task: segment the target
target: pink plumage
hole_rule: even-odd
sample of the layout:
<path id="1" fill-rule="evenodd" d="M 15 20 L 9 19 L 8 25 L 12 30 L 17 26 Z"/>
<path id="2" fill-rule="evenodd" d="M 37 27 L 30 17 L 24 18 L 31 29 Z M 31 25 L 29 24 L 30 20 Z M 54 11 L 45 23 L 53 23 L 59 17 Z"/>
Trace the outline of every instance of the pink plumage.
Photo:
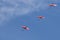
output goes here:
<path id="1" fill-rule="evenodd" d="M 38 18 L 42 19 L 46 17 L 43 16 L 38 16 Z"/>
<path id="2" fill-rule="evenodd" d="M 28 30 L 30 29 L 26 26 L 22 26 L 23 29 Z"/>
<path id="3" fill-rule="evenodd" d="M 49 6 L 58 6 L 56 4 L 52 3 L 53 4 L 49 4 Z"/>

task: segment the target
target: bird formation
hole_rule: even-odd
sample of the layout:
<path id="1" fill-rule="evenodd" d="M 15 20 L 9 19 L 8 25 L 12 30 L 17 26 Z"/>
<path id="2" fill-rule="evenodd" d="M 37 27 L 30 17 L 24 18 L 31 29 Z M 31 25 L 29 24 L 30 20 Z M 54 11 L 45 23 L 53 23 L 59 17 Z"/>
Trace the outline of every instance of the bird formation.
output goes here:
<path id="1" fill-rule="evenodd" d="M 23 25 L 22 28 L 26 30 L 30 30 L 31 29 L 27 26 Z M 54 3 L 52 3 L 47 6 L 49 6 L 53 7 L 58 6 Z M 39 19 L 44 19 L 46 17 L 42 16 L 38 16 Z"/>

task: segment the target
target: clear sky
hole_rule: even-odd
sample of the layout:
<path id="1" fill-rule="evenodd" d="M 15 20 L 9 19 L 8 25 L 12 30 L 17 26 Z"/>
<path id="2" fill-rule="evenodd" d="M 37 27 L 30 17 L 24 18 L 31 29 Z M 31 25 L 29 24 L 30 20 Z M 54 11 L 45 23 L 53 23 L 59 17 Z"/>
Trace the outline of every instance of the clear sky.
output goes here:
<path id="1" fill-rule="evenodd" d="M 0 40 L 60 40 L 60 0 L 0 0 Z M 27 31 L 21 28 L 21 26 L 22 26 L 25 25 L 29 27 L 30 29 L 31 30 Z M 51 7 L 47 5 L 51 3 L 55 3 L 58 5 L 55 7 Z M 46 17 L 44 19 L 40 19 L 36 17 L 38 16 L 42 16 Z"/>

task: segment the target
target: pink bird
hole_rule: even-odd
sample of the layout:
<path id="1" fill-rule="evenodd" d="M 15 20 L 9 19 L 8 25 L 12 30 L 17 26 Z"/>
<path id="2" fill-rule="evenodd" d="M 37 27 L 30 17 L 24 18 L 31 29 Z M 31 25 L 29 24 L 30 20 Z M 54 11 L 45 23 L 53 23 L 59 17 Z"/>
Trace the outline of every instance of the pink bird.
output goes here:
<path id="1" fill-rule="evenodd" d="M 56 4 L 52 3 L 53 4 L 49 4 L 49 6 L 58 6 Z"/>
<path id="2" fill-rule="evenodd" d="M 38 16 L 38 18 L 42 19 L 46 17 L 43 16 Z"/>
<path id="3" fill-rule="evenodd" d="M 26 26 L 22 26 L 22 28 L 26 30 L 31 30 Z"/>

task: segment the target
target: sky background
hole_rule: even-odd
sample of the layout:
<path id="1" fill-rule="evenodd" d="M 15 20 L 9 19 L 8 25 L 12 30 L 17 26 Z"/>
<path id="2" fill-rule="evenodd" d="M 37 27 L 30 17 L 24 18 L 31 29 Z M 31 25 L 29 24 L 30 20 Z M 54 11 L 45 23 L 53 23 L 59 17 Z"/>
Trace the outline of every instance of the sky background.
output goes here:
<path id="1" fill-rule="evenodd" d="M 60 0 L 0 0 L 0 40 L 60 40 Z M 21 28 L 21 26 L 22 26 L 25 25 L 29 27 L 30 29 L 31 30 L 27 31 Z M 47 5 L 51 3 L 55 3 L 58 5 L 55 7 L 51 7 Z M 43 16 L 46 18 L 42 19 L 36 18 L 39 16 Z"/>

